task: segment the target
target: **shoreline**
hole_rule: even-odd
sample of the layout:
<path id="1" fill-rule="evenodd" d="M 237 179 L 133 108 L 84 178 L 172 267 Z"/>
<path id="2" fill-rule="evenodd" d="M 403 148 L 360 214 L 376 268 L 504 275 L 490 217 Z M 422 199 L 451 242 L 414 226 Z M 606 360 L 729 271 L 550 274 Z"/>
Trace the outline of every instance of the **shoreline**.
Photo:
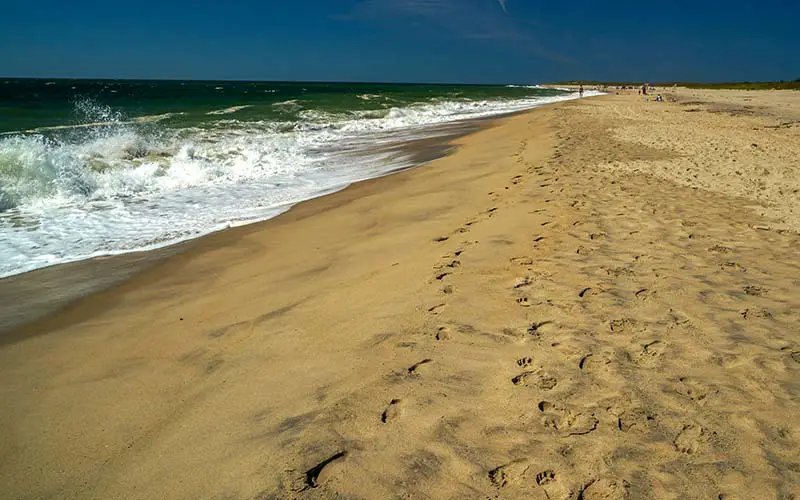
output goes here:
<path id="1" fill-rule="evenodd" d="M 380 152 L 371 156 L 365 152 L 424 137 L 446 124 L 496 115 L 573 97 L 567 93 L 532 89 L 513 91 L 501 86 L 469 92 L 443 89 L 445 97 L 438 97 L 433 88 L 419 93 L 403 85 L 385 90 L 387 94 L 365 92 L 369 88 L 322 85 L 313 89 L 292 85 L 266 89 L 254 110 L 239 110 L 234 117 L 210 118 L 206 108 L 218 110 L 220 102 L 235 100 L 244 89 L 196 87 L 204 97 L 185 102 L 173 120 L 153 126 L 129 127 L 121 122 L 167 104 L 156 99 L 140 109 L 127 91 L 120 92 L 116 120 L 102 114 L 107 110 L 95 101 L 66 102 L 65 93 L 82 92 L 98 84 L 106 93 L 110 88 L 96 82 L 68 90 L 46 89 L 40 85 L 22 86 L 21 95 L 38 88 L 40 98 L 52 103 L 28 118 L 19 117 L 19 124 L 47 126 L 66 118 L 70 106 L 77 106 L 70 121 L 111 120 L 121 126 L 108 130 L 17 136 L 2 142 L 14 159 L 2 190 L 4 199 L 1 278 L 44 267 L 99 256 L 153 249 L 232 226 L 270 218 L 292 203 L 339 189 L 346 184 L 407 166 L 407 158 Z M 128 91 L 145 95 L 171 90 L 133 85 Z M 293 94 L 304 95 L 298 104 Z M 52 120 L 45 119 L 52 107 Z M 195 207 L 194 213 L 180 208 Z M 50 170 L 45 162 L 56 162 Z M 12 130 L 27 130 L 25 125 Z"/>
<path id="2" fill-rule="evenodd" d="M 56 264 L 0 278 L 0 346 L 13 343 L 26 337 L 36 328 L 24 328 L 29 325 L 68 308 L 73 304 L 92 295 L 123 284 L 139 274 L 169 258 L 191 250 L 197 242 L 215 235 L 252 226 L 260 226 L 283 216 L 299 205 L 344 191 L 356 184 L 383 178 L 403 171 L 421 167 L 430 162 L 450 154 L 458 148 L 454 143 L 461 138 L 494 126 L 504 120 L 519 114 L 529 113 L 543 106 L 548 106 L 559 103 L 549 103 L 526 110 L 473 119 L 461 120 L 429 127 L 430 131 L 437 131 L 436 135 L 394 144 L 385 150 L 410 155 L 412 165 L 387 172 L 378 176 L 356 181 L 340 189 L 294 203 L 277 215 L 271 218 L 226 228 L 189 239 L 154 248 L 106 255 L 100 255 Z M 24 315 L 19 313 L 20 303 L 24 304 Z M 106 276 L 111 271 L 115 276 Z"/>
<path id="3" fill-rule="evenodd" d="M 651 103 L 630 95 L 611 95 L 534 109 L 457 140 L 455 152 L 425 166 L 354 184 L 347 189 L 300 204 L 278 218 L 197 239 L 191 250 L 160 262 L 124 282 L 25 327 L 31 335 L 0 348 L 0 398 L 7 403 L 0 412 L 0 488 L 14 498 L 315 499 L 399 497 L 543 499 L 764 498 L 800 496 L 797 460 L 800 352 L 796 256 L 800 235 L 781 227 L 800 228 L 795 191 L 800 128 L 784 124 L 783 115 L 730 113 L 731 108 L 673 102 Z M 791 97 L 784 115 L 800 109 L 800 95 Z M 768 105 L 772 94 L 753 98 L 753 105 Z"/>

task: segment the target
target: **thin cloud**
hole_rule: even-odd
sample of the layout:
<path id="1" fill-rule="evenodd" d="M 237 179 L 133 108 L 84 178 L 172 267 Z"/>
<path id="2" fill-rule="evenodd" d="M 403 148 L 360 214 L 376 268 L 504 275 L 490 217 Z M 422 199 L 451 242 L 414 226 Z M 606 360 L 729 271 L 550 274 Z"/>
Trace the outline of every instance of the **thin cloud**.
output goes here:
<path id="1" fill-rule="evenodd" d="M 506 3 L 506 0 L 497 0 L 503 10 L 507 15 L 508 13 L 507 7 Z"/>

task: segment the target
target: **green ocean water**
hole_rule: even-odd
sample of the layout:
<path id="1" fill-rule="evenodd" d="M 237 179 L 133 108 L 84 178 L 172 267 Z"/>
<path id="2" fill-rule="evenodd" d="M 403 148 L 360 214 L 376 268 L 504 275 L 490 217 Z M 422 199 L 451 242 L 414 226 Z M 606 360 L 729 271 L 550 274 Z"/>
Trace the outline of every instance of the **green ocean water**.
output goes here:
<path id="1" fill-rule="evenodd" d="M 390 109 L 449 100 L 467 102 L 490 100 L 511 100 L 538 96 L 542 97 L 560 95 L 561 91 L 521 86 L 338 83 L 193 81 L 75 80 L 0 79 L 0 133 L 35 130 L 51 127 L 141 119 L 147 117 L 161 118 L 163 125 L 178 127 L 201 126 L 228 118 L 231 108 L 244 107 L 235 112 L 237 121 L 262 121 L 299 122 L 312 111 L 345 116 L 368 116 L 359 113 L 373 112 L 375 118 L 384 116 Z"/>

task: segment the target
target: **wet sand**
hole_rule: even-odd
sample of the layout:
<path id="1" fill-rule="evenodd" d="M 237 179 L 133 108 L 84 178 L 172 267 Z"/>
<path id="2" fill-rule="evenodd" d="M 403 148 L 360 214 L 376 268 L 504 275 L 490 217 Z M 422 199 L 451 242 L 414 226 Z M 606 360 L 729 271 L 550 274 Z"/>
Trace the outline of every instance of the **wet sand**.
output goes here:
<path id="1" fill-rule="evenodd" d="M 195 244 L 197 240 L 190 240 L 152 250 L 97 257 L 85 260 L 56 265 L 0 279 L 0 345 L 15 342 L 30 334 L 44 333 L 41 329 L 32 330 L 18 327 L 54 313 L 87 296 L 119 285 L 164 259 L 188 250 Z M 454 151 L 451 141 L 490 126 L 503 116 L 488 118 L 467 120 L 431 127 L 429 137 L 385 145 L 382 150 L 372 150 L 407 159 L 411 166 L 398 169 L 412 168 L 442 157 Z M 358 156 L 354 155 L 354 161 L 358 161 Z"/>
<path id="2" fill-rule="evenodd" d="M 606 96 L 537 109 L 458 140 L 459 149 L 449 157 L 302 204 L 274 220 L 201 238 L 186 251 L 161 261 L 117 287 L 93 295 L 16 332 L 17 340 L 0 348 L 3 408 L 0 412 L 0 492 L 7 498 L 548 498 L 793 498 L 800 495 L 800 378 L 798 229 L 796 177 L 800 128 L 788 116 L 800 108 L 800 94 L 786 93 L 786 114 L 717 112 L 713 93 L 701 104 L 648 102 L 634 95 Z"/>

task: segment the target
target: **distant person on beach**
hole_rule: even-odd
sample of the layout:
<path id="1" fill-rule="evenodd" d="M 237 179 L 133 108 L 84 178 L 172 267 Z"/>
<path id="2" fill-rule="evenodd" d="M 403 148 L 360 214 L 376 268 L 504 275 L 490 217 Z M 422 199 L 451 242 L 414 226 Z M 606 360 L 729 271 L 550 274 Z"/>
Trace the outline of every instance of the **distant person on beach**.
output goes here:
<path id="1" fill-rule="evenodd" d="M 579 96 L 582 97 L 583 97 L 584 91 L 583 85 L 580 85 L 579 88 Z"/>
<path id="2" fill-rule="evenodd" d="M 647 85 L 643 85 L 641 89 L 641 94 L 643 95 L 647 95 Z"/>

